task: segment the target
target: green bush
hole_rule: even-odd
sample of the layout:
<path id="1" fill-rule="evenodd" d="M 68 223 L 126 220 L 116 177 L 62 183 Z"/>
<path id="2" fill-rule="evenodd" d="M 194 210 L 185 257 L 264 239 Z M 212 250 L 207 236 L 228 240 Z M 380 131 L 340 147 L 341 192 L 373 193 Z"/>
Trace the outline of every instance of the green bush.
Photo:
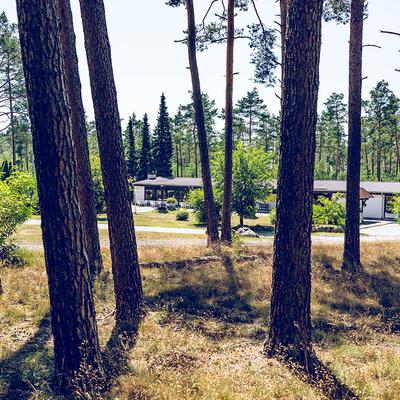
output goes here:
<path id="1" fill-rule="evenodd" d="M 13 187 L 4 181 L 0 181 L 0 247 L 5 245 L 5 241 L 13 234 L 18 226 L 26 221 L 31 216 L 32 210 L 29 197 L 25 194 L 21 194 Z"/>
<path id="2" fill-rule="evenodd" d="M 166 199 L 166 203 L 169 205 L 175 205 L 177 202 L 175 198 L 171 197 Z"/>
<path id="3" fill-rule="evenodd" d="M 395 196 L 392 201 L 391 204 L 391 211 L 397 216 L 397 220 L 400 224 L 400 196 Z"/>
<path id="4" fill-rule="evenodd" d="M 204 198 L 204 193 L 203 189 L 197 189 L 191 190 L 188 194 L 187 201 L 191 208 L 193 208 L 195 217 L 199 224 L 206 224 L 206 212 Z M 218 220 L 220 220 L 221 205 L 217 200 L 215 203 L 216 212 Z"/>
<path id="5" fill-rule="evenodd" d="M 271 210 L 269 214 L 269 218 L 270 222 L 271 225 L 275 225 L 276 223 L 276 208 L 275 208 Z"/>
<path id="6" fill-rule="evenodd" d="M 26 205 L 31 208 L 34 213 L 39 211 L 37 184 L 35 176 L 33 174 L 17 171 L 15 171 L 5 180 L 6 184 L 15 192 L 25 199 Z"/>
<path id="7" fill-rule="evenodd" d="M 330 225 L 343 226 L 345 225 L 346 213 L 345 203 L 340 200 L 344 199 L 342 194 L 336 194 L 332 196 L 332 199 L 322 196 L 318 197 L 318 203 L 313 205 L 313 223 L 317 225 Z"/>
<path id="8" fill-rule="evenodd" d="M 101 169 L 99 156 L 95 155 L 90 157 L 91 168 L 93 180 L 93 187 L 95 198 L 95 203 L 96 213 L 99 214 L 105 212 L 106 207 L 105 202 L 105 196 Z"/>
<path id="9" fill-rule="evenodd" d="M 189 213 L 188 211 L 184 209 L 181 209 L 177 211 L 176 216 L 176 220 L 179 221 L 188 221 L 189 217 Z"/>

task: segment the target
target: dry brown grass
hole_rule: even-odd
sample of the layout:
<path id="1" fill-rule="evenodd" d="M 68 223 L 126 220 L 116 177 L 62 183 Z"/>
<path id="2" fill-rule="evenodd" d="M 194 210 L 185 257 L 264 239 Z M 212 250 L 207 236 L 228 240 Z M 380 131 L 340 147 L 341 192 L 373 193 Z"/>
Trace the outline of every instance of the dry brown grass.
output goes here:
<path id="1" fill-rule="evenodd" d="M 224 400 L 277 399 L 322 399 L 322 395 L 296 378 L 285 368 L 275 361 L 266 359 L 261 353 L 262 343 L 266 333 L 271 280 L 271 266 L 270 247 L 252 248 L 243 252 L 258 252 L 261 257 L 258 261 L 235 264 L 231 267 L 218 262 L 182 270 L 150 269 L 143 270 L 143 282 L 149 313 L 141 327 L 138 343 L 130 356 L 130 372 L 119 378 L 108 398 L 145 400 L 150 399 Z M 397 243 L 363 245 L 364 274 L 355 278 L 340 271 L 341 248 L 337 246 L 320 246 L 314 250 L 313 288 L 312 305 L 315 346 L 318 354 L 344 382 L 356 390 L 363 399 L 397 399 L 400 385 L 400 250 Z M 29 266 L 23 269 L 9 269 L 1 271 L 5 293 L 0 299 L 0 397 L 11 398 L 10 393 L 19 393 L 17 399 L 52 399 L 47 383 L 51 373 L 51 343 L 47 325 L 37 328 L 48 310 L 47 281 L 41 254 L 35 254 L 29 260 Z M 96 303 L 102 344 L 106 343 L 113 326 L 113 298 L 108 256 L 106 252 L 106 271 L 98 280 L 96 287 Z M 208 253 L 204 247 L 176 246 L 165 248 L 141 247 L 140 256 L 143 261 L 181 259 Z"/>

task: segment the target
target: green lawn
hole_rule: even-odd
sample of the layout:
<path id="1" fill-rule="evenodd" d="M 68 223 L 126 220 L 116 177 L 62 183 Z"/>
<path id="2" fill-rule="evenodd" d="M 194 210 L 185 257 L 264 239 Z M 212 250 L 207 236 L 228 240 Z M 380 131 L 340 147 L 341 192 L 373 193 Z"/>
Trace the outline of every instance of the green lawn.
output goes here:
<path id="1" fill-rule="evenodd" d="M 135 225 L 140 226 L 150 226 L 182 228 L 192 228 L 197 229 L 202 226 L 197 223 L 194 213 L 189 212 L 189 221 L 176 221 L 176 211 L 171 211 L 167 213 L 159 213 L 155 211 L 145 213 L 139 213 L 134 216 Z M 254 219 L 245 218 L 244 223 L 249 226 L 260 225 L 270 225 L 269 215 L 266 214 Z M 101 223 L 107 223 L 107 214 L 99 214 L 97 220 Z M 232 226 L 235 226 L 239 224 L 239 216 L 233 213 L 232 220 Z"/>

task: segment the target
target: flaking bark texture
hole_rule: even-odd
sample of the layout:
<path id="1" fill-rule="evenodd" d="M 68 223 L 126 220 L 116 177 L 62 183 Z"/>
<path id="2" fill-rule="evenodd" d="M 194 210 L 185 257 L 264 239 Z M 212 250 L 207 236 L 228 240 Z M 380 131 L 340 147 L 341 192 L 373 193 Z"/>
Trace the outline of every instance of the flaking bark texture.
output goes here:
<path id="1" fill-rule="evenodd" d="M 269 334 L 264 348 L 269 356 L 282 356 L 307 365 L 307 356 L 311 349 L 310 297 L 311 291 L 311 250 L 312 204 L 315 152 L 315 137 L 317 118 L 317 106 L 319 83 L 319 67 L 321 40 L 322 0 L 292 0 L 289 4 L 287 15 L 287 25 L 285 39 L 282 110 L 280 159 L 277 196 L 277 217 L 274 255 L 272 292 Z"/>
<path id="2" fill-rule="evenodd" d="M 349 112 L 348 141 L 346 207 L 346 215 L 345 238 L 343 262 L 343 269 L 351 271 L 357 271 L 362 270 L 360 252 L 360 200 L 359 196 L 360 188 L 361 137 L 362 84 L 362 64 L 363 42 L 363 22 L 364 0 L 352 0 L 351 11 L 350 34 L 349 88 Z"/>
<path id="3" fill-rule="evenodd" d="M 217 219 L 215 208 L 214 197 L 212 185 L 208 147 L 204 113 L 202 101 L 202 95 L 197 61 L 196 48 L 196 27 L 193 0 L 186 0 L 186 4 L 188 24 L 188 53 L 191 76 L 192 84 L 193 98 L 195 113 L 195 118 L 199 143 L 200 159 L 202 170 L 202 176 L 205 202 L 208 244 L 211 245 L 219 242 L 219 237 Z"/>
<path id="4" fill-rule="evenodd" d="M 109 226 L 110 246 L 116 301 L 116 317 L 117 325 L 123 330 L 135 332 L 143 313 L 143 297 L 132 211 L 129 196 L 127 173 L 124 155 L 121 125 L 117 101 L 117 96 L 112 66 L 111 51 L 107 28 L 104 4 L 102 0 L 81 0 L 80 3 L 86 50 L 99 146 Z"/>
<path id="5" fill-rule="evenodd" d="M 227 49 L 226 56 L 226 90 L 225 113 L 225 151 L 224 174 L 224 189 L 223 194 L 222 217 L 221 240 L 227 243 L 232 243 L 231 218 L 232 181 L 233 147 L 233 76 L 234 54 L 234 0 L 229 0 L 228 5 L 228 11 L 227 15 L 228 21 Z"/>
<path id="6" fill-rule="evenodd" d="M 55 0 L 18 0 L 17 5 L 22 57 L 24 69 L 32 131 L 42 224 L 42 232 L 49 289 L 55 362 L 55 389 L 63 394 L 72 392 L 71 378 L 77 373 L 87 370 L 87 364 L 93 367 L 93 375 L 90 379 L 101 375 L 101 362 L 88 258 L 84 238 L 83 226 L 76 186 L 76 164 L 74 156 L 71 122 L 67 100 L 62 61 L 60 37 L 57 21 Z"/>
<path id="7" fill-rule="evenodd" d="M 97 221 L 97 217 L 95 209 L 95 199 L 92 176 L 90 165 L 88 144 L 84 110 L 81 91 L 81 83 L 79 74 L 78 59 L 76 49 L 76 42 L 70 0 L 57 0 L 57 4 L 61 36 L 61 40 L 65 78 L 68 99 L 71 110 L 72 134 L 73 138 L 76 158 L 77 174 L 77 186 L 79 202 L 82 215 L 82 219 L 92 275 L 95 276 L 102 270 L 102 261 Z"/>

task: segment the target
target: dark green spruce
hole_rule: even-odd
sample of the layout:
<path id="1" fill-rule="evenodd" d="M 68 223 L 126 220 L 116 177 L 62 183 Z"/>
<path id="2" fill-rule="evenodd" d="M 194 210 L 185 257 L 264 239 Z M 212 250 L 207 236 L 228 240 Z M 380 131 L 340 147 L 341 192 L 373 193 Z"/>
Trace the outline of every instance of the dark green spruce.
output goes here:
<path id="1" fill-rule="evenodd" d="M 168 177 L 172 177 L 172 161 L 173 149 L 172 140 L 169 117 L 164 92 L 161 97 L 158 119 L 154 134 L 153 154 L 154 160 L 154 172 L 159 176 Z"/>

